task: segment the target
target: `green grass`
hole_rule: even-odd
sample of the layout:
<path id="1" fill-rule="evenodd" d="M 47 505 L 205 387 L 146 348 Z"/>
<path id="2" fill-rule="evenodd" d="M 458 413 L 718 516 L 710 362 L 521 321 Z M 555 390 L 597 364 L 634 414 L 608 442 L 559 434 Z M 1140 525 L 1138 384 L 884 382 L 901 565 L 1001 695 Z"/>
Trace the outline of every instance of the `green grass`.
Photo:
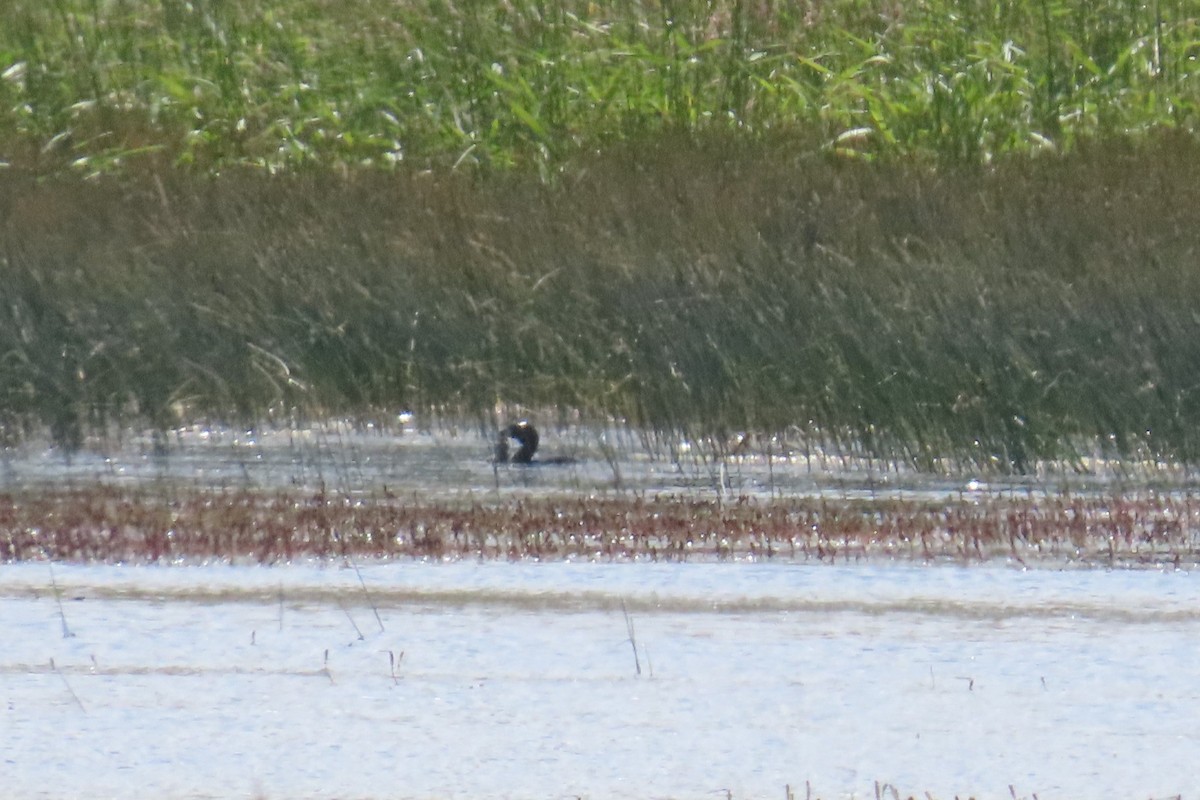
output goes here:
<path id="1" fill-rule="evenodd" d="M 0 340 L 0 428 L 11 442 L 44 425 L 67 447 L 114 425 L 167 426 L 202 415 L 255 422 L 334 414 L 381 415 L 404 409 L 496 421 L 502 409 L 556 409 L 719 443 L 738 431 L 789 432 L 792 439 L 936 469 L 966 464 L 1025 470 L 1039 457 L 1081 462 L 1092 453 L 1194 462 L 1200 454 L 1200 285 L 1200 147 L 1197 143 L 1200 25 L 1189 3 L 1002 3 L 509 2 L 73 0 L 16 1 L 0 28 Z"/>
<path id="2" fill-rule="evenodd" d="M 792 3 L 740 0 L 446 2 L 430 0 L 16 0 L 7 4 L 0 36 L 0 160 L 43 171 L 72 168 L 88 174 L 170 163 L 204 171 L 236 164 L 278 169 L 304 165 L 521 168 L 552 175 L 580 154 L 669 132 L 730 131 L 747 138 L 797 136 L 800 142 L 863 157 L 913 156 L 979 164 L 1006 153 L 1068 148 L 1095 136 L 1134 135 L 1162 127 L 1195 130 L 1200 109 L 1200 16 L 1187 0 L 1083 2 L 1079 0 Z"/>

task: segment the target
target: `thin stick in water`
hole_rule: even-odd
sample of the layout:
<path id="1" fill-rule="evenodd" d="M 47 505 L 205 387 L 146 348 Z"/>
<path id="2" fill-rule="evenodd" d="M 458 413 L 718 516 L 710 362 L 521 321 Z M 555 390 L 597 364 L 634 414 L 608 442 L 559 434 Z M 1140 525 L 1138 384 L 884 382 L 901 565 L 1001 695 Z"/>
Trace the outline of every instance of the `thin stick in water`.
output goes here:
<path id="1" fill-rule="evenodd" d="M 344 613 L 356 632 L 358 640 L 361 641 L 365 640 L 365 637 L 355 621 L 349 611 L 339 597 L 337 601 L 339 607 Z"/>
<path id="2" fill-rule="evenodd" d="M 52 657 L 50 660 L 50 667 L 60 677 L 72 698 L 81 710 L 86 714 L 87 710 L 79 697 L 73 689 L 67 679 L 64 673 L 59 670 L 56 665 Z"/>
<path id="3" fill-rule="evenodd" d="M 395 684 L 399 683 L 398 677 L 396 673 L 396 668 L 404 656 L 404 651 L 402 651 L 397 658 L 392 650 L 388 650 L 390 668 L 390 672 L 392 679 Z"/>
<path id="4" fill-rule="evenodd" d="M 375 616 L 381 632 L 385 631 L 384 625 L 382 621 L 376 605 L 368 590 L 360 570 L 354 560 L 347 556 L 348 560 L 356 574 L 365 597 Z"/>
<path id="5" fill-rule="evenodd" d="M 320 673 L 325 675 L 330 681 L 333 685 L 335 682 L 328 665 L 329 654 L 329 650 L 325 648 L 324 655 L 324 660 L 323 667 Z"/>
<path id="6" fill-rule="evenodd" d="M 75 635 L 69 628 L 65 616 L 65 612 L 61 597 L 61 594 L 57 586 L 52 564 L 49 564 L 50 575 L 54 594 L 60 616 L 63 638 L 71 638 Z"/>
<path id="7" fill-rule="evenodd" d="M 639 658 L 633 621 L 628 613 L 625 602 L 622 598 L 622 609 L 626 624 L 628 636 L 628 641 L 630 642 L 635 660 L 636 675 L 641 675 L 640 659 Z"/>

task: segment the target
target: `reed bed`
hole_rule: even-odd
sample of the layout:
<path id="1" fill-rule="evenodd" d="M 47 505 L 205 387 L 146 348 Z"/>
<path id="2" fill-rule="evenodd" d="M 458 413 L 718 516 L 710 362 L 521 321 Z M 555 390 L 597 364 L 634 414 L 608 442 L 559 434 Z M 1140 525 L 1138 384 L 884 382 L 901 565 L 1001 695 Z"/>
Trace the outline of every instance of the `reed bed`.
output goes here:
<path id="1" fill-rule="evenodd" d="M 672 132 L 731 131 L 746 137 L 797 134 L 817 147 L 856 157 L 908 155 L 976 164 L 1006 153 L 1070 149 L 1080 140 L 1170 127 L 1195 130 L 1199 108 L 1200 21 L 1188 0 L 990 2 L 859 0 L 838 3 L 761 0 L 517 0 L 501 3 L 370 0 L 249 0 L 235 4 L 213 0 L 16 0 L 7 4 L 0 45 L 0 155 L 18 166 L 96 174 L 153 164 L 207 171 L 237 164 L 275 170 L 309 166 L 522 169 L 550 176 L 580 153 Z"/>
<path id="2" fill-rule="evenodd" d="M 97 487 L 0 496 L 0 563 L 35 560 L 118 563 L 179 563 L 220 562 L 273 564 L 307 559 L 534 560 L 656 561 L 771 560 L 826 563 L 903 561 L 976 563 L 999 560 L 1021 565 L 1138 566 L 1193 566 L 1200 562 L 1200 501 L 1188 495 L 1137 494 L 998 498 L 932 503 L 897 499 L 857 500 L 800 499 L 767 501 L 742 498 L 727 502 L 672 496 L 613 498 L 563 497 L 451 504 L 383 496 L 360 497 L 320 493 L 178 490 L 169 493 Z"/>
<path id="3" fill-rule="evenodd" d="M 167 429 L 201 419 L 248 426 L 345 416 L 386 420 L 401 412 L 476 420 L 492 430 L 528 409 L 626 425 L 654 436 L 729 442 L 748 432 L 920 468 L 1025 471 L 1045 459 L 1083 470 L 1091 457 L 1192 464 L 1200 456 L 1197 324 L 1200 185 L 1198 21 L 1188 2 L 784 3 L 715 0 L 468 3 L 310 0 L 233 3 L 132 0 L 16 1 L 0 34 L 0 332 L 0 445 L 46 431 L 67 451 L 110 429 Z"/>
<path id="4" fill-rule="evenodd" d="M 978 469 L 1025 471 L 1041 459 L 1083 469 L 1092 457 L 1189 464 L 1200 454 L 1200 323 L 1193 311 L 1200 302 L 1200 143 L 1168 135 L 1139 145 L 1095 145 L 1068 156 L 997 163 L 987 170 L 851 164 L 722 139 L 680 141 L 597 156 L 571 181 L 549 186 L 532 177 L 355 174 L 231 175 L 199 182 L 175 172 L 140 180 L 43 181 L 1 173 L 0 431 L 10 444 L 46 427 L 64 448 L 78 447 L 90 432 L 129 427 L 169 428 L 196 420 L 283 425 L 331 417 L 469 418 L 494 431 L 521 411 L 548 409 L 670 437 L 734 442 L 741 432 L 933 470 Z"/>

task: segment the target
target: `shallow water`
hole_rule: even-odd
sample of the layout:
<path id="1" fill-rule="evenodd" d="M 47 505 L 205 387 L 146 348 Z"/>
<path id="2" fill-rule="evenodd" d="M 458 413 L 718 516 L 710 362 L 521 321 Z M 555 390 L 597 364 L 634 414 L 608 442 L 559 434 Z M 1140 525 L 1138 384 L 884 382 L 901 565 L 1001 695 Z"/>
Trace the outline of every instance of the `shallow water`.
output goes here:
<path id="1" fill-rule="evenodd" d="M 874 797 L 876 781 L 933 797 L 1156 797 L 1200 792 L 1193 759 L 1200 742 L 1200 684 L 1196 681 L 1195 642 L 1200 634 L 1200 580 L 1186 572 L 1021 571 L 989 567 L 583 564 L 404 564 L 125 568 L 26 564 L 0 567 L 0 767 L 7 795 L 26 797 L 592 797 L 784 797 L 785 786 L 821 797 Z M 637 674 L 621 602 L 633 623 L 641 675 Z M 393 677 L 388 653 L 401 659 Z"/>
<path id="2" fill-rule="evenodd" d="M 368 563 L 116 568 L 31 563 L 0 567 L 0 795 L 22 797 L 198 798 L 202 797 L 531 798 L 785 797 L 875 797 L 878 783 L 922 797 L 1158 797 L 1200 794 L 1193 762 L 1200 738 L 1194 643 L 1200 633 L 1200 583 L 1191 572 L 968 568 L 890 563 L 835 566 L 770 564 Z M 552 468 L 492 467 L 486 433 L 450 428 L 381 431 L 334 424 L 294 431 L 180 430 L 164 450 L 148 437 L 131 435 L 67 459 L 35 444 L 2 453 L 0 491 L 89 485 L 221 487 L 409 493 L 424 500 L 482 495 L 504 498 L 560 494 L 970 497 L 1004 493 L 1106 490 L 1125 478 L 1110 470 L 1085 478 L 1054 473 L 1004 481 L 923 475 L 851 459 L 760 453 L 716 460 L 683 446 L 657 454 L 623 430 L 543 430 L 544 454 L 578 457 L 575 465 Z M 1187 479 L 1167 472 L 1159 476 L 1169 488 L 1187 488 Z M 636 662 L 624 611 L 635 626 Z"/>
<path id="3" fill-rule="evenodd" d="M 1061 464 L 1043 464 L 1031 475 L 931 474 L 877 461 L 825 453 L 797 442 L 756 442 L 741 455 L 717 455 L 711 443 L 667 442 L 641 436 L 626 428 L 589 426 L 543 427 L 540 457 L 566 456 L 577 460 L 571 465 L 532 467 L 491 464 L 493 435 L 469 424 L 442 423 L 419 427 L 408 417 L 388 428 L 333 422 L 301 428 L 238 429 L 200 426 L 178 429 L 162 439 L 134 431 L 90 442 L 87 449 L 69 456 L 36 441 L 0 451 L 0 492 L 54 485 L 180 485 L 192 487 L 327 490 L 350 493 L 387 492 L 418 495 L 425 500 L 471 496 L 511 497 L 562 494 L 659 494 L 707 497 L 899 497 L 934 501 L 1013 494 L 1039 496 L 1067 491 L 1075 493 L 1152 487 L 1161 491 L 1196 491 L 1200 485 L 1188 472 L 1164 465 L 1119 465 L 1093 459 L 1090 474 L 1078 474 Z"/>

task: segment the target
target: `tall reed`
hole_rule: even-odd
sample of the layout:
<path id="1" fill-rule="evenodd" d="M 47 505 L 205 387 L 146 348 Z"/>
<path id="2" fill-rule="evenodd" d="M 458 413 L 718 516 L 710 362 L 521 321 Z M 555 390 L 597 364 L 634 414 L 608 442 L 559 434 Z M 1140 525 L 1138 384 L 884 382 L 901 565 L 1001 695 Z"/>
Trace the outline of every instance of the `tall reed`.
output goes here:
<path id="1" fill-rule="evenodd" d="M 84 183 L 0 174 L 0 283 L 7 288 L 0 309 L 0 427 L 10 439 L 43 424 L 66 446 L 113 424 L 167 426 L 198 417 L 290 422 L 308 415 L 418 413 L 473 415 L 486 422 L 497 408 L 560 408 L 670 434 L 720 441 L 746 429 L 939 469 L 959 463 L 1025 469 L 1037 458 L 1083 459 L 1095 453 L 1194 461 L 1200 445 L 1198 286 L 1200 147 L 1188 136 L 1160 137 L 1139 145 L 1083 145 L 1072 157 L 1005 158 L 988 169 L 848 163 L 792 151 L 789 140 L 751 144 L 733 136 L 629 146 L 574 162 L 568 177 L 551 185 L 528 173 L 490 176 L 298 173 L 271 177 L 239 172 L 204 181 L 178 173 Z"/>
<path id="2" fill-rule="evenodd" d="M 666 132 L 732 131 L 749 138 L 799 132 L 802 141 L 855 157 L 908 156 L 978 164 L 1009 152 L 1070 149 L 1083 138 L 1197 126 L 1200 71 L 1196 69 L 1200 24 L 1193 5 L 1182 0 L 1084 2 L 1080 0 L 785 3 L 768 0 L 630 0 L 519 0 L 503 3 L 367 0 L 249 0 L 235 4 L 213 0 L 12 0 L 0 32 L 0 160 L 43 171 L 73 168 L 87 175 L 167 163 L 205 171 L 240 164 L 276 170 L 306 165 L 525 168 L 551 178 L 566 160 L 618 142 L 634 142 Z"/>
<path id="3" fill-rule="evenodd" d="M 748 429 L 938 469 L 960 462 L 1026 470 L 1036 458 L 1082 460 L 1093 452 L 1192 461 L 1197 457 L 1196 234 L 1200 23 L 1188 2 L 915 2 L 783 3 L 742 0 L 518 0 L 509 3 L 282 0 L 14 0 L 0 33 L 0 275 L 0 431 L 8 442 L 44 426 L 66 448 L 116 424 L 166 426 L 201 415 L 253 420 L 414 410 L 488 418 L 499 407 L 556 408 L 718 443 Z"/>

